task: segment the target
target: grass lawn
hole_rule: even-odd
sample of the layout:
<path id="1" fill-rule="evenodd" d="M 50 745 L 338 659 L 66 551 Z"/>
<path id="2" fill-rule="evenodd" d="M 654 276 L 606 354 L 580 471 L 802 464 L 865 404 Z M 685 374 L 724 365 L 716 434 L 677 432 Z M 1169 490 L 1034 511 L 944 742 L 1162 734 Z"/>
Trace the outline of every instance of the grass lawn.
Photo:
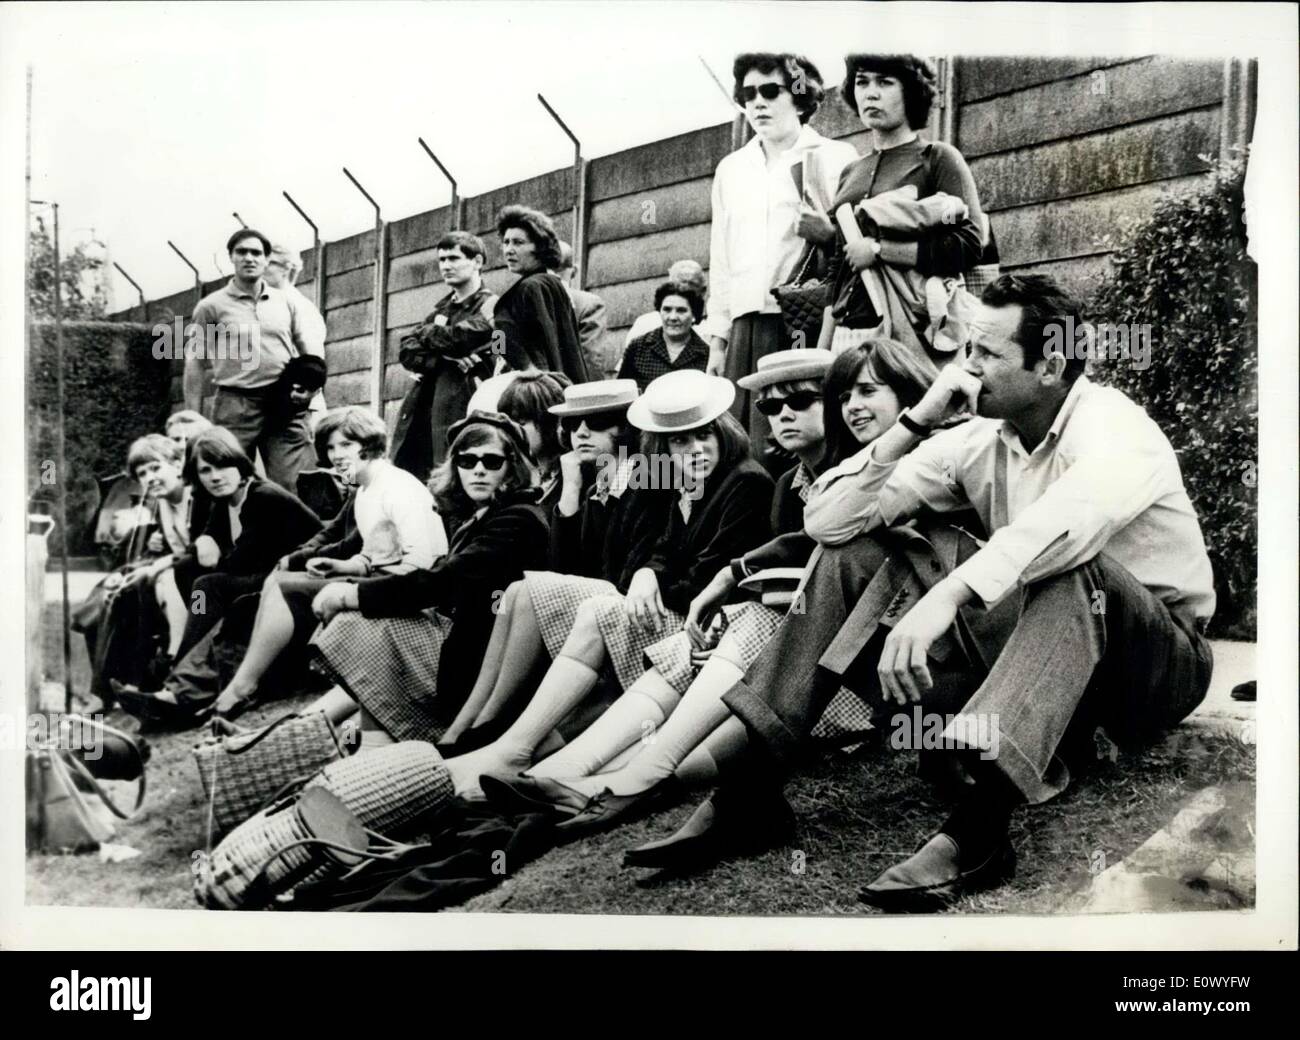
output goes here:
<path id="1" fill-rule="evenodd" d="M 787 790 L 800 820 L 793 845 L 753 859 L 723 863 L 699 878 L 657 878 L 619 867 L 624 849 L 668 834 L 688 816 L 696 801 L 554 850 L 459 909 L 489 911 L 649 914 L 833 914 L 874 912 L 856 902 L 856 891 L 885 867 L 915 849 L 942 820 L 945 808 L 914 774 L 914 755 L 876 751 L 853 756 L 834 755 L 809 766 L 793 779 Z M 1003 888 L 964 900 L 959 912 L 1042 913 L 1076 908 L 1096 866 L 1114 864 L 1168 822 L 1190 793 L 1215 783 L 1255 779 L 1255 748 L 1232 737 L 1184 726 L 1158 748 L 1100 763 L 1097 770 L 1053 803 L 1015 814 L 1012 835 L 1021 861 L 1016 879 Z M 205 804 L 190 753 L 195 735 L 183 733 L 150 737 L 149 795 L 140 817 L 123 825 L 115 841 L 139 849 L 142 855 L 120 863 L 101 863 L 97 855 L 28 855 L 28 904 L 195 909 L 188 870 L 191 852 L 204 846 Z M 247 724 L 260 725 L 308 702 L 306 696 L 250 712 Z M 133 785 L 114 784 L 126 802 Z"/>

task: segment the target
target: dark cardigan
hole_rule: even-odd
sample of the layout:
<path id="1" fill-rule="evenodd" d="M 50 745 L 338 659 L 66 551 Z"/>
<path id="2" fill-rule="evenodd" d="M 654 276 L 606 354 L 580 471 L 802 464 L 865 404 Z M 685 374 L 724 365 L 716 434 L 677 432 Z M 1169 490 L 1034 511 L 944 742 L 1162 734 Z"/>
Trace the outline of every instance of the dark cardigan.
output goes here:
<path id="1" fill-rule="evenodd" d="M 496 304 L 493 320 L 496 330 L 503 334 L 506 361 L 512 369 L 522 370 L 532 367 L 545 371 L 561 371 L 576 383 L 599 377 L 600 373 L 589 375 L 584 354 L 581 347 L 573 305 L 560 279 L 546 271 L 535 271 L 524 276 L 502 294 Z"/>
<path id="2" fill-rule="evenodd" d="M 798 463 L 779 477 L 773 495 L 771 520 L 775 537 L 731 561 L 731 570 L 737 581 L 766 569 L 778 567 L 801 567 L 806 565 L 816 545 L 816 541 L 804 532 L 803 523 L 804 502 L 792 484 L 799 467 Z M 826 468 L 824 464 L 816 469 L 816 476 Z"/>
<path id="3" fill-rule="evenodd" d="M 591 487 L 584 493 L 581 508 L 572 516 L 562 516 L 557 506 L 551 513 L 550 568 L 554 572 L 608 580 L 625 594 L 634 572 L 646 564 L 664 527 L 667 505 L 674 499 L 670 492 L 644 489 L 627 489 L 618 497 L 609 497 L 603 503 L 594 497 Z"/>
<path id="4" fill-rule="evenodd" d="M 463 522 L 451 537 L 448 553 L 426 570 L 366 579 L 357 582 L 360 613 L 371 618 L 411 616 L 433 607 L 453 621 L 441 651 L 437 688 L 438 711 L 457 712 L 478 674 L 495 619 L 495 609 L 505 589 L 526 571 L 546 569 L 548 540 L 545 515 L 536 503 L 536 489 L 502 494 L 481 517 Z"/>
<path id="5" fill-rule="evenodd" d="M 347 559 L 363 551 L 363 540 L 355 521 L 355 504 L 356 490 L 351 489 L 337 514 L 318 533 L 287 555 L 288 561 L 287 570 L 299 571 L 304 570 L 307 562 L 312 558 Z"/>
<path id="6" fill-rule="evenodd" d="M 772 479 L 761 465 L 746 458 L 728 471 L 711 476 L 701 497 L 693 502 L 689 523 L 684 521 L 674 495 L 669 495 L 667 526 L 645 566 L 657 572 L 663 603 L 672 610 L 685 614 L 690 602 L 728 562 L 746 548 L 763 542 L 771 537 L 770 506 L 774 486 Z"/>
<path id="7" fill-rule="evenodd" d="M 214 570 L 233 575 L 264 576 L 274 568 L 281 557 L 300 546 L 321 529 L 320 520 L 301 500 L 275 483 L 257 478 L 252 478 L 240 511 L 241 535 L 232 541 L 229 510 L 222 501 L 213 501 L 203 533 L 213 538 L 221 549 L 222 556 Z"/>

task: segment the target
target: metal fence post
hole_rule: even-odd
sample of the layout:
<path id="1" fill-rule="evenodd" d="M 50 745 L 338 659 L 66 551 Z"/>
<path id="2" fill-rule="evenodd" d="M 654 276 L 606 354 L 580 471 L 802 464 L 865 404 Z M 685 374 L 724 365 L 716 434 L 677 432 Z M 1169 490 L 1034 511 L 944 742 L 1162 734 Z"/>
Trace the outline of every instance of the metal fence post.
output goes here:
<path id="1" fill-rule="evenodd" d="M 387 226 L 382 217 L 379 205 L 347 168 L 343 166 L 343 172 L 373 207 L 375 215 L 374 304 L 372 309 L 374 338 L 370 386 L 372 406 L 378 415 L 383 418 L 383 392 L 386 346 L 386 334 Z"/>
<path id="2" fill-rule="evenodd" d="M 321 240 L 318 227 L 306 213 L 286 191 L 282 191 L 282 195 L 311 228 L 313 233 L 313 252 L 315 267 L 313 286 L 314 303 L 322 318 L 325 319 L 325 296 L 324 287 L 325 275 L 324 244 Z"/>
<path id="3" fill-rule="evenodd" d="M 138 294 L 144 322 L 148 322 L 148 304 L 145 295 L 143 291 L 136 281 L 114 260 L 113 265 L 122 276 L 126 280 L 131 284 Z"/>
<path id="4" fill-rule="evenodd" d="M 429 157 L 437 166 L 445 178 L 449 181 L 451 186 L 450 217 L 450 230 L 459 230 L 462 224 L 461 201 L 459 197 L 457 181 L 433 152 L 422 138 L 417 138 L 418 142 Z"/>
<path id="5" fill-rule="evenodd" d="M 581 143 L 540 92 L 536 98 L 574 144 L 574 155 L 573 176 L 574 186 L 572 248 L 574 259 L 574 287 L 581 289 L 585 285 L 586 251 L 586 208 L 587 204 L 586 163 L 581 154 Z"/>
<path id="6" fill-rule="evenodd" d="M 167 243 L 170 247 L 190 269 L 194 275 L 195 287 L 195 296 L 194 307 L 196 308 L 203 296 L 202 287 L 202 280 L 198 269 L 188 259 L 171 240 L 167 240 Z M 191 309 L 191 317 L 193 313 L 193 309 Z"/>

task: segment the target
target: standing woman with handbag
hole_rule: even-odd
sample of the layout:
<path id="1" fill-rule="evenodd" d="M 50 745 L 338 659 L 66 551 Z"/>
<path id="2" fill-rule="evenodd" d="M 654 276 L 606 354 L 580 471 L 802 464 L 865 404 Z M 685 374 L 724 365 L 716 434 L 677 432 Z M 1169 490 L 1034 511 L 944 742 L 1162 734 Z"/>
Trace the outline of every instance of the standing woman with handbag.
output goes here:
<path id="1" fill-rule="evenodd" d="M 879 333 L 882 316 L 872 301 L 859 273 L 876 264 L 913 271 L 927 277 L 956 278 L 980 263 L 984 252 L 984 218 L 973 176 L 961 153 L 949 143 L 922 141 L 917 132 L 926 126 L 936 91 L 936 76 L 929 61 L 912 55 L 848 54 L 845 74 L 842 97 L 872 133 L 872 150 L 845 168 L 830 208 L 833 215 L 843 205 L 852 205 L 860 227 L 866 223 L 868 236 L 851 243 L 837 227 L 831 281 L 831 302 L 825 312 L 818 345 L 837 352 Z M 964 203 L 965 214 L 950 214 L 932 226 L 895 237 L 873 236 L 874 226 L 857 208 L 863 201 L 903 187 L 913 188 L 918 201 L 943 193 Z M 892 338 L 903 338 L 904 330 L 892 330 Z M 939 364 L 948 359 L 937 355 L 928 359 Z"/>
<path id="2" fill-rule="evenodd" d="M 744 53 L 733 64 L 734 94 L 756 136 L 746 145 L 720 160 L 713 179 L 708 316 L 702 330 L 711 347 L 706 371 L 735 381 L 754 372 L 760 357 L 791 346 L 773 290 L 794 275 L 805 255 L 806 243 L 831 246 L 835 235 L 829 217 L 806 204 L 805 197 L 833 196 L 841 171 L 858 157 L 849 143 L 829 140 L 807 125 L 825 95 L 821 73 L 808 58 L 788 53 Z M 766 419 L 753 408 L 749 392 L 739 392 L 731 411 L 746 429 L 758 458 L 769 433 Z M 808 181 L 810 169 L 819 181 L 816 192 Z M 796 165 L 805 190 L 795 180 Z"/>

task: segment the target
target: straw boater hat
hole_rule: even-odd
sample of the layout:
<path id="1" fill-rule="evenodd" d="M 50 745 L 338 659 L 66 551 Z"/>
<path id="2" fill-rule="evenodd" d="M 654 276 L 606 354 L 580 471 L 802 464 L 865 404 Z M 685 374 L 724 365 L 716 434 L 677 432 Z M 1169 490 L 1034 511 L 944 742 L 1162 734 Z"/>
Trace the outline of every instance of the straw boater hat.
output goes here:
<path id="1" fill-rule="evenodd" d="M 627 409 L 638 396 L 637 382 L 632 379 L 610 379 L 574 384 L 564 388 L 564 401 L 548 408 L 548 412 L 556 416 L 575 415 L 585 415 Z"/>
<path id="2" fill-rule="evenodd" d="M 834 359 L 831 351 L 820 349 L 791 349 L 774 352 L 759 359 L 756 371 L 738 380 L 738 385 L 745 390 L 755 391 L 774 384 L 807 379 L 823 380 Z"/>
<path id="3" fill-rule="evenodd" d="M 657 378 L 648 385 L 644 393 L 633 402 L 628 411 L 628 421 L 644 432 L 671 433 L 698 428 L 716 419 L 731 406 L 735 395 L 735 386 L 727 379 L 690 369 L 671 372 Z"/>

